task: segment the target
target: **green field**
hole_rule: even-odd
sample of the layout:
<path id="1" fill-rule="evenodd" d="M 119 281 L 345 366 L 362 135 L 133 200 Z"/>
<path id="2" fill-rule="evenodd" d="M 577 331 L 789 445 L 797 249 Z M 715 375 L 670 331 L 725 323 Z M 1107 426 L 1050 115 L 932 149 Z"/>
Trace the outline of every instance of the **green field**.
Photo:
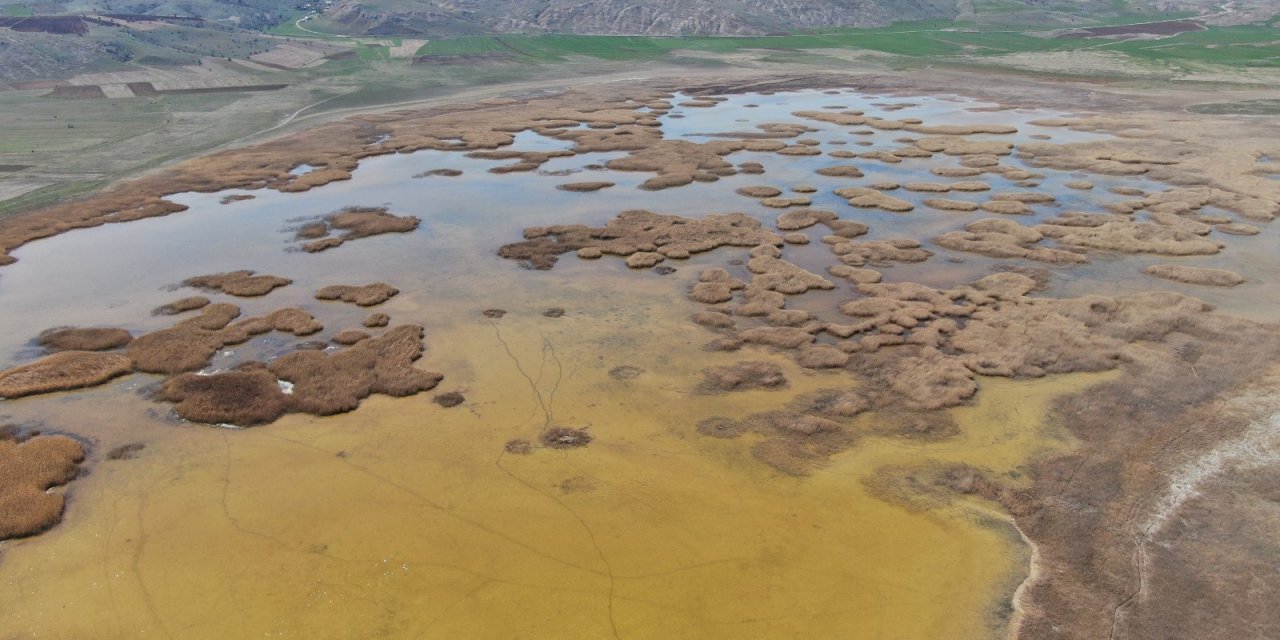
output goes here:
<path id="1" fill-rule="evenodd" d="M 431 56 L 490 56 L 530 63 L 556 62 L 577 58 L 644 61 L 661 59 L 679 51 L 725 54 L 746 51 L 772 51 L 865 50 L 917 58 L 924 57 L 992 56 L 1012 53 L 1067 51 L 1101 49 L 1127 54 L 1139 60 L 1174 63 L 1203 62 L 1237 66 L 1280 66 L 1280 37 L 1273 26 L 1263 25 L 1220 27 L 1153 40 L 1113 40 L 1102 38 L 1056 38 L 1004 30 L 980 30 L 969 26 L 943 27 L 938 23 L 913 23 L 877 29 L 842 30 L 771 37 L 664 37 L 541 35 L 467 36 L 432 40 L 416 53 Z"/>

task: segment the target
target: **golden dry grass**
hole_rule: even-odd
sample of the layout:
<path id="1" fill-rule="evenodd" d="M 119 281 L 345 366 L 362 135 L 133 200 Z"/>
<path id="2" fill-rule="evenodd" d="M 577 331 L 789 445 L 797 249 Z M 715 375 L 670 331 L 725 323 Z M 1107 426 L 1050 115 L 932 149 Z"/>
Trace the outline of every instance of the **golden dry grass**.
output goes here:
<path id="1" fill-rule="evenodd" d="M 127 330 L 118 328 L 85 328 L 68 327 L 45 330 L 37 338 L 37 342 L 49 352 L 66 351 L 101 351 L 119 348 L 128 344 L 134 338 Z"/>
<path id="2" fill-rule="evenodd" d="M 61 436 L 38 436 L 21 443 L 0 438 L 0 540 L 35 535 L 57 524 L 61 519 L 65 500 L 63 494 L 50 492 L 47 489 L 68 483 L 78 475 L 78 465 L 86 456 L 82 446 L 74 440 Z"/>
<path id="3" fill-rule="evenodd" d="M 0 398 L 13 398 L 95 386 L 132 371 L 133 363 L 129 356 L 117 353 L 104 353 L 81 351 L 62 351 L 28 364 L 17 366 L 0 372 Z"/>

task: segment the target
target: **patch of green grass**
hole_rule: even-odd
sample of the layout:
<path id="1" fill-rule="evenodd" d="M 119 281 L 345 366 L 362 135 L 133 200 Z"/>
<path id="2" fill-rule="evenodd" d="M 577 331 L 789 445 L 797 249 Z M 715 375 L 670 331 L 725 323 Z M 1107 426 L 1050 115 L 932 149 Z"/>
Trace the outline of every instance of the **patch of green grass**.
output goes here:
<path id="1" fill-rule="evenodd" d="M 2 16 L 11 17 L 26 17 L 34 15 L 34 11 L 30 8 L 24 5 L 18 4 L 9 4 L 3 6 Z"/>
<path id="2" fill-rule="evenodd" d="M 390 60 L 390 51 L 389 47 L 382 45 L 361 44 L 356 50 L 358 58 L 364 62 L 377 62 Z"/>
<path id="3" fill-rule="evenodd" d="M 1211 27 L 1203 31 L 1187 32 L 1173 37 L 1156 40 L 1134 40 L 1119 42 L 1106 48 L 1112 51 L 1119 51 L 1136 58 L 1161 61 L 1211 63 L 1235 66 L 1252 66 L 1273 67 L 1280 66 L 1280 36 L 1273 28 L 1257 25 L 1244 25 L 1228 27 Z"/>
<path id="4" fill-rule="evenodd" d="M 1264 100 L 1201 104 L 1190 106 L 1188 110 L 1195 113 L 1218 115 L 1264 115 L 1269 116 L 1280 115 L 1280 100 Z"/>

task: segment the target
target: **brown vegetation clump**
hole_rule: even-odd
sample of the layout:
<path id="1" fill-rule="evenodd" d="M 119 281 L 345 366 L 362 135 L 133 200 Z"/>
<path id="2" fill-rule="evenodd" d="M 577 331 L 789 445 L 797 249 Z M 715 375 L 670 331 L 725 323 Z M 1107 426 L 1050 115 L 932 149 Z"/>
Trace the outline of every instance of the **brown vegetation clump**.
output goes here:
<path id="1" fill-rule="evenodd" d="M 1099 250 L 1117 251 L 1128 253 L 1147 253 L 1172 256 L 1211 255 L 1218 253 L 1225 246 L 1220 242 L 1158 224 L 1139 222 L 1127 219 L 1109 220 L 1097 226 L 1074 226 L 1079 217 L 1048 220 L 1035 228 L 1042 234 L 1063 244 Z"/>
<path id="2" fill-rule="evenodd" d="M 316 299 L 330 301 L 340 301 L 366 307 L 382 304 L 399 293 L 398 289 L 384 282 L 379 282 L 360 286 L 350 285 L 329 285 L 318 290 L 315 294 Z"/>
<path id="3" fill-rule="evenodd" d="M 829 177 L 836 177 L 859 178 L 864 177 L 863 173 L 858 167 L 850 165 L 837 165 L 835 166 L 823 167 L 816 170 L 815 173 Z"/>
<path id="4" fill-rule="evenodd" d="M 837 219 L 837 214 L 832 211 L 803 208 L 791 210 L 780 214 L 777 219 L 777 229 L 784 231 L 795 231 L 807 228 L 820 223 L 826 223 Z"/>
<path id="5" fill-rule="evenodd" d="M 49 492 L 51 488 L 67 484 L 79 474 L 79 463 L 86 457 L 83 447 L 74 440 L 61 436 L 38 436 L 22 442 L 0 438 L 0 540 L 29 536 L 41 533 L 61 521 L 66 498 L 61 493 Z"/>
<path id="6" fill-rule="evenodd" d="M 1092 182 L 1085 180 L 1073 180 L 1065 183 L 1065 186 L 1070 189 L 1086 191 L 1094 189 L 1094 185 Z"/>
<path id="7" fill-rule="evenodd" d="M 923 204 L 931 208 L 947 211 L 966 212 L 976 211 L 979 206 L 975 203 L 966 201 L 940 198 L 931 198 L 923 201 Z"/>
<path id="8" fill-rule="evenodd" d="M 828 271 L 831 275 L 848 280 L 856 284 L 868 284 L 880 282 L 882 278 L 882 274 L 877 270 L 855 267 L 843 264 L 829 266 Z"/>
<path id="9" fill-rule="evenodd" d="M 974 253 L 995 258 L 1020 258 L 1055 264 L 1076 264 L 1088 262 L 1088 258 L 1082 254 L 1063 250 L 1032 246 L 1041 241 L 1044 236 L 1038 230 L 1021 225 L 1010 219 L 988 218 L 967 224 L 964 231 L 953 231 L 934 238 L 933 242 L 939 246 L 953 250 Z"/>
<path id="10" fill-rule="evenodd" d="M 69 351 L 101 351 L 115 349 L 126 345 L 134 339 L 127 330 L 118 328 L 85 328 L 67 327 L 46 330 L 39 335 L 35 341 L 48 352 Z"/>
<path id="11" fill-rule="evenodd" d="M 782 237 L 762 228 L 759 221 L 740 213 L 710 215 L 700 219 L 663 215 L 641 210 L 634 210 L 621 213 L 603 227 L 588 227 L 581 225 L 570 225 L 528 228 L 524 233 L 526 241 L 501 246 L 499 253 L 501 257 L 517 260 L 528 268 L 545 270 L 553 267 L 560 254 L 576 251 L 583 257 L 594 256 L 596 251 L 603 255 L 631 256 L 638 253 L 655 253 L 664 258 L 681 259 L 724 246 L 753 247 L 762 243 L 782 244 Z M 594 249 L 585 256 L 582 251 Z"/>
<path id="12" fill-rule="evenodd" d="M 914 205 L 908 201 L 890 196 L 876 189 L 857 187 L 843 188 L 835 190 L 835 194 L 843 198 L 847 198 L 851 206 L 862 208 L 876 208 L 891 212 L 902 213 L 910 212 L 914 209 Z"/>
<path id="13" fill-rule="evenodd" d="M 927 137 L 916 141 L 915 145 L 921 149 L 931 152 L 940 152 L 947 155 L 964 156 L 980 155 L 985 156 L 1006 156 L 1012 153 L 1013 145 L 1007 142 L 991 141 L 974 141 L 955 136 L 941 136 L 937 137 Z"/>
<path id="14" fill-rule="evenodd" d="M 126 354 L 132 359 L 134 368 L 142 372 L 170 374 L 198 370 L 208 365 L 218 350 L 228 345 L 243 343 L 254 336 L 273 331 L 284 331 L 298 336 L 311 335 L 324 327 L 305 311 L 293 308 L 281 309 L 264 316 L 233 322 L 240 314 L 240 308 L 227 304 L 213 304 L 205 307 L 200 315 L 182 321 L 167 329 L 160 330 L 138 337 L 126 347 Z"/>
<path id="15" fill-rule="evenodd" d="M 933 253 L 923 248 L 919 242 L 908 239 L 895 239 L 891 240 L 856 242 L 847 241 L 830 244 L 832 252 L 839 256 L 844 266 L 861 267 L 867 264 L 878 265 L 886 265 L 893 262 L 913 263 L 926 261 Z"/>
<path id="16" fill-rule="evenodd" d="M 134 362 L 127 356 L 117 353 L 103 353 L 83 351 L 62 351 L 27 364 L 0 371 L 0 398 L 10 399 L 20 397 L 95 386 L 132 371 Z"/>
<path id="17" fill-rule="evenodd" d="M 208 375 L 184 373 L 168 379 L 156 394 L 157 400 L 174 403 L 177 415 L 185 420 L 210 424 L 230 424 L 243 427 L 254 426 L 273 422 L 289 410 L 289 397 L 282 391 L 275 375 L 258 362 L 252 366 Z"/>
<path id="18" fill-rule="evenodd" d="M 152 315 L 175 315 L 189 311 L 200 309 L 208 305 L 210 301 L 207 297 L 201 296 L 194 296 L 177 300 L 158 307 L 152 311 Z"/>
<path id="19" fill-rule="evenodd" d="M 908 182 L 902 185 L 907 191 L 929 193 L 945 193 L 951 191 L 952 187 L 947 184 L 928 182 Z"/>
<path id="20" fill-rule="evenodd" d="M 772 208 L 786 208 L 800 206 L 807 206 L 812 203 L 812 199 L 807 196 L 793 196 L 789 197 L 782 197 L 766 198 L 759 201 L 761 205 Z"/>
<path id="21" fill-rule="evenodd" d="M 445 168 L 431 170 L 415 175 L 414 178 L 433 177 L 437 176 L 444 177 L 456 177 L 460 176 L 464 173 L 460 170 Z"/>
<path id="22" fill-rule="evenodd" d="M 348 241 L 389 233 L 405 233 L 415 230 L 420 224 L 420 218 L 409 216 L 399 216 L 392 214 L 384 207 L 348 207 L 300 227 L 295 237 L 298 240 L 311 240 L 302 245 L 303 250 L 310 253 L 315 253 L 339 246 Z M 339 232 L 339 235 L 330 235 Z"/>
<path id="23" fill-rule="evenodd" d="M 1223 287 L 1233 287 L 1244 283 L 1246 279 L 1239 274 L 1228 270 L 1177 265 L 1161 264 L 1146 267 L 1143 271 L 1149 275 L 1173 281 L 1201 285 Z"/>
<path id="24" fill-rule="evenodd" d="M 456 391 L 444 392 L 433 397 L 433 402 L 442 407 L 447 408 L 451 408 L 459 405 L 466 401 L 462 393 Z"/>
<path id="25" fill-rule="evenodd" d="M 370 337 L 370 334 L 356 329 L 347 329 L 334 335 L 330 340 L 335 344 L 347 346 L 355 344 Z"/>
<path id="26" fill-rule="evenodd" d="M 792 263 L 768 253 L 754 254 L 747 266 L 749 271 L 754 274 L 749 286 L 753 291 L 771 291 L 789 295 L 801 294 L 813 289 L 824 290 L 834 289 L 835 285 L 821 276 L 808 271 Z"/>
<path id="27" fill-rule="evenodd" d="M 388 314 L 380 312 L 375 312 L 366 317 L 362 324 L 368 328 L 377 328 L 386 327 L 390 321 L 390 317 Z"/>
<path id="28" fill-rule="evenodd" d="M 689 295 L 689 299 L 706 304 L 718 304 L 732 300 L 734 291 L 743 289 L 746 285 L 741 280 L 732 277 L 723 269 L 716 268 L 703 271 L 699 282 L 693 285 Z"/>
<path id="29" fill-rule="evenodd" d="M 731 365 L 708 368 L 702 371 L 703 379 L 697 389 L 703 393 L 739 391 L 762 389 L 778 389 L 787 386 L 787 379 L 778 365 L 761 361 L 741 361 Z"/>
<path id="30" fill-rule="evenodd" d="M 559 185 L 556 188 L 560 190 L 572 192 L 592 192 L 597 191 L 615 186 L 615 183 L 607 181 L 588 181 L 582 182 L 567 183 Z"/>
<path id="31" fill-rule="evenodd" d="M 1250 236 L 1257 235 L 1261 232 L 1258 227 L 1251 225 L 1239 223 L 1228 223 L 1214 226 L 1219 231 L 1231 235 Z"/>
<path id="32" fill-rule="evenodd" d="M 254 271 L 246 270 L 192 277 L 183 281 L 183 286 L 218 291 L 230 295 L 240 297 L 254 297 L 263 296 L 280 287 L 286 286 L 292 283 L 291 279 L 268 275 L 254 275 Z"/>
<path id="33" fill-rule="evenodd" d="M 988 212 L 1009 215 L 1031 215 L 1032 209 L 1025 203 L 1014 200 L 993 200 L 985 202 L 980 205 L 980 209 Z"/>
<path id="34" fill-rule="evenodd" d="M 587 428 L 551 427 L 541 434 L 540 439 L 545 446 L 555 449 L 568 449 L 586 447 L 593 439 Z"/>
<path id="35" fill-rule="evenodd" d="M 504 452 L 515 455 L 527 455 L 533 452 L 534 446 L 529 440 L 523 439 L 513 439 L 504 444 Z"/>
<path id="36" fill-rule="evenodd" d="M 967 181 L 963 182 L 954 182 L 949 185 L 952 191 L 967 192 L 981 192 L 990 190 L 990 186 L 988 183 L 979 181 Z"/>
<path id="37" fill-rule="evenodd" d="M 333 353 L 313 351 L 295 351 L 278 358 L 267 365 L 268 370 L 281 380 L 292 383 L 288 410 L 316 415 L 329 415 L 354 410 L 363 398 L 375 393 L 396 397 L 404 397 L 433 389 L 442 379 L 441 374 L 424 371 L 412 366 L 422 355 L 423 328 L 415 325 L 401 325 L 379 336 L 361 341 L 353 346 Z"/>
<path id="38" fill-rule="evenodd" d="M 782 191 L 777 188 L 769 186 L 747 186 L 736 189 L 735 192 L 746 197 L 759 198 L 773 198 L 781 195 Z"/>
<path id="39" fill-rule="evenodd" d="M 934 167 L 930 172 L 936 176 L 952 178 L 969 177 L 980 175 L 983 171 L 979 168 L 967 167 Z"/>

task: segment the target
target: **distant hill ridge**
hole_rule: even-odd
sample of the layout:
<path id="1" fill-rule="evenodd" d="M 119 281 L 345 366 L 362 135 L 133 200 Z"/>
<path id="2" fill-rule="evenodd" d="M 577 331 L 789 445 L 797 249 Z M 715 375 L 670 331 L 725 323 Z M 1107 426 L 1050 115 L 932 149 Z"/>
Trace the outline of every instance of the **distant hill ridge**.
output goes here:
<path id="1" fill-rule="evenodd" d="M 432 33 L 501 33 L 537 31 L 583 34 L 674 35 L 764 35 L 812 28 L 880 26 L 894 21 L 955 18 L 959 12 L 955 0 L 453 0 L 341 0 L 325 13 L 328 19 L 344 25 L 348 31 L 372 34 Z"/>

